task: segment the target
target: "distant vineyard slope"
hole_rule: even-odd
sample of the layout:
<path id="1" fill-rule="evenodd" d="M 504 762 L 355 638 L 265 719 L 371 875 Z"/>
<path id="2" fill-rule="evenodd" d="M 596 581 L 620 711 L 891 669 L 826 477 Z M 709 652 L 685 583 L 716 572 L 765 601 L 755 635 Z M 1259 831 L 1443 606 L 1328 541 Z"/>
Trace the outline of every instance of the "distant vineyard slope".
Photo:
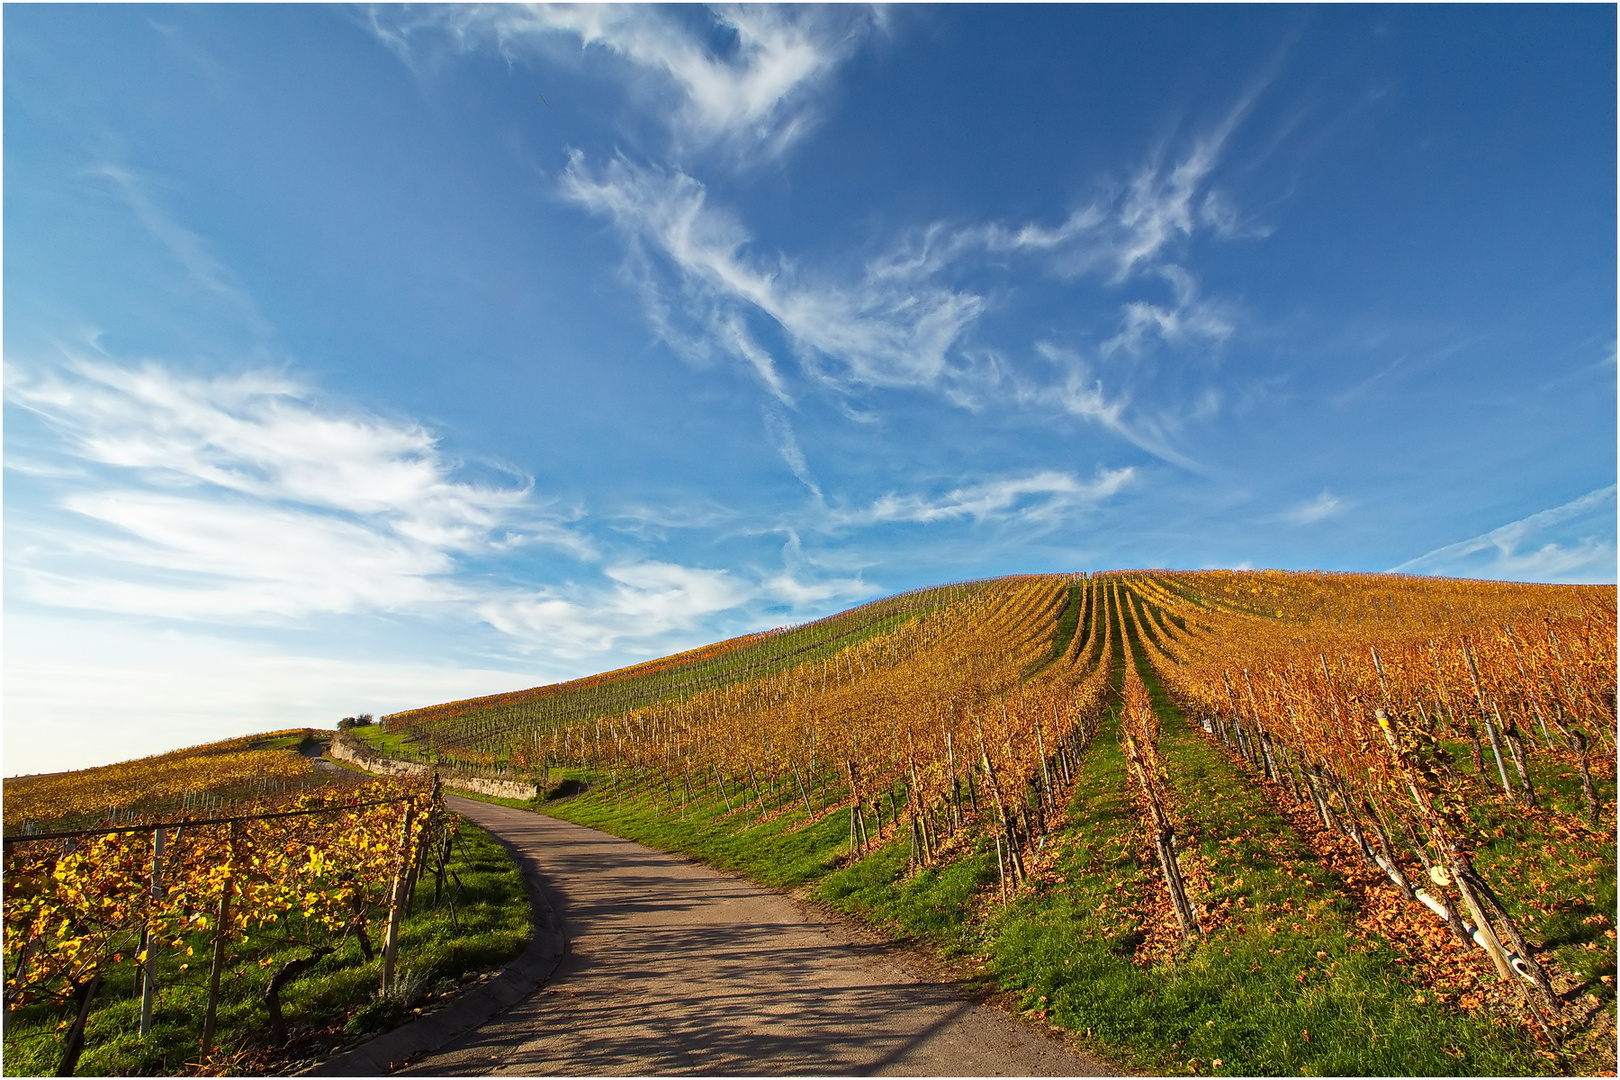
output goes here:
<path id="1" fill-rule="evenodd" d="M 4 783 L 4 824 L 8 835 L 25 829 L 62 829 L 146 819 L 188 812 L 204 813 L 209 809 L 265 796 L 298 793 L 330 785 L 338 775 L 318 773 L 300 749 L 316 733 L 298 728 L 190 747 L 136 760 L 83 770 L 7 778 Z"/>
<path id="2" fill-rule="evenodd" d="M 802 665 L 823 662 L 836 653 L 896 629 L 932 612 L 969 602 L 993 583 L 969 582 L 920 589 L 881 599 L 810 623 L 746 635 L 644 663 L 567 682 L 419 708 L 381 717 L 388 749 L 477 765 L 508 764 L 514 746 L 531 745 L 535 732 L 687 698 L 742 682 L 771 676 Z"/>

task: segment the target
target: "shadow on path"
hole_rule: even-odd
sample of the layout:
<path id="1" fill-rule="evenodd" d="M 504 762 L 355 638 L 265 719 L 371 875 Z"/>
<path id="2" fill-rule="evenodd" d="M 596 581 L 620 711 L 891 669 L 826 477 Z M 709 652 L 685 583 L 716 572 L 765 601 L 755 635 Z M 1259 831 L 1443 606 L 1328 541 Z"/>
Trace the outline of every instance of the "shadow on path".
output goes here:
<path id="1" fill-rule="evenodd" d="M 819 917 L 784 896 L 732 876 L 587 828 L 528 812 L 451 797 L 452 808 L 531 856 L 568 940 L 568 954 L 545 986 L 509 1010 L 401 1071 L 423 1075 L 554 1074 L 1111 1075 L 1114 1067 L 1085 1056 L 999 1012 L 965 1001 L 950 983 L 920 980 L 872 953 L 841 925 Z"/>

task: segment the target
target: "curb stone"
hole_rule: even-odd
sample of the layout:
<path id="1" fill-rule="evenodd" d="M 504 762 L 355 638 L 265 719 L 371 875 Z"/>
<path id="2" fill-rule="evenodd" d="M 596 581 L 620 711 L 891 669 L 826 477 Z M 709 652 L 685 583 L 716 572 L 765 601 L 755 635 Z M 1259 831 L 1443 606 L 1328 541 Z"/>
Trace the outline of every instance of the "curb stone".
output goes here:
<path id="1" fill-rule="evenodd" d="M 439 1048 L 523 1000 L 548 981 L 566 955 L 568 944 L 555 910 L 541 886 L 538 864 L 503 838 L 490 833 L 517 862 L 529 892 L 534 931 L 529 946 L 496 976 L 456 996 L 444 1008 L 417 1018 L 294 1074 L 302 1076 L 382 1076 L 404 1066 L 411 1060 Z"/>

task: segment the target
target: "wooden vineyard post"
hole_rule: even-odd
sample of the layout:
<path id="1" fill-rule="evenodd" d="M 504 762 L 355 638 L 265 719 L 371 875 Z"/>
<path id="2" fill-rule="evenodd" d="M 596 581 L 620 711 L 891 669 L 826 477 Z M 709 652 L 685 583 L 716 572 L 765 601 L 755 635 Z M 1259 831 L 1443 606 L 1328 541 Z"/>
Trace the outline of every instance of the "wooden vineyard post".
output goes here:
<path id="1" fill-rule="evenodd" d="M 1037 739 L 1037 745 L 1041 761 L 1041 771 L 1043 807 L 1055 805 L 1053 794 L 1048 762 L 1041 725 L 1039 711 L 1035 715 L 1035 728 Z M 1056 715 L 1056 705 L 1054 705 L 1054 715 Z"/>
<path id="2" fill-rule="evenodd" d="M 415 806 L 413 801 L 407 807 L 400 842 L 399 862 L 393 884 L 388 923 L 384 943 L 380 993 L 385 995 L 392 986 L 400 931 L 406 896 L 406 890 L 411 864 L 410 854 L 412 829 L 415 815 Z"/>
<path id="3" fill-rule="evenodd" d="M 201 1060 L 205 1062 L 213 1048 L 213 1037 L 215 1031 L 220 979 L 224 963 L 229 924 L 231 917 L 231 898 L 235 886 L 234 877 L 237 845 L 240 832 L 240 823 L 233 820 L 230 824 L 227 864 L 218 910 L 210 969 L 205 1017 L 201 1043 Z"/>
<path id="4" fill-rule="evenodd" d="M 1001 900 L 1005 904 L 1008 898 L 1007 872 L 1003 858 L 1003 838 L 999 832 L 995 836 L 995 841 L 998 866 L 998 877 L 1000 889 Z"/>
<path id="5" fill-rule="evenodd" d="M 799 789 L 805 805 L 807 817 L 813 816 L 814 812 L 812 808 L 810 797 L 807 789 L 797 767 L 795 762 L 790 761 L 790 765 L 796 782 Z"/>
<path id="6" fill-rule="evenodd" d="M 1515 973 L 1477 898 L 1465 879 L 1458 851 L 1431 824 L 1430 829 L 1432 838 L 1449 863 L 1451 882 L 1457 889 L 1475 923 L 1474 938 L 1491 959 L 1501 979 L 1505 982 L 1515 983 Z"/>
<path id="7" fill-rule="evenodd" d="M 1275 766 L 1269 750 L 1267 736 L 1260 723 L 1260 712 L 1249 669 L 1244 668 L 1242 672 L 1251 709 L 1250 716 L 1253 729 L 1250 740 L 1259 748 L 1256 756 L 1263 773 L 1267 779 L 1276 782 L 1278 778 L 1275 772 Z"/>
<path id="8" fill-rule="evenodd" d="M 1151 771 L 1153 764 L 1144 759 L 1143 752 L 1133 735 L 1127 733 L 1125 737 L 1125 749 L 1146 797 L 1155 848 L 1176 918 L 1183 937 L 1189 940 L 1199 934 L 1199 928 L 1181 875 L 1173 828 L 1161 804 Z"/>
<path id="9" fill-rule="evenodd" d="M 862 802 L 852 761 L 846 758 L 846 769 L 851 789 L 850 830 L 850 848 L 852 855 L 859 852 L 864 854 L 868 846 L 867 834 L 862 807 Z"/>
<path id="10" fill-rule="evenodd" d="M 139 1026 L 139 1036 L 146 1037 L 150 1032 L 155 1001 L 156 979 L 156 942 L 150 928 L 150 921 L 144 937 L 144 944 L 146 952 Z M 150 896 L 152 907 L 156 906 L 164 895 L 163 876 L 163 864 L 166 835 L 165 829 L 160 825 L 154 830 L 153 849 L 153 865 Z"/>
<path id="11" fill-rule="evenodd" d="M 1432 842 L 1446 866 L 1429 870 L 1438 884 L 1450 884 L 1455 887 L 1474 922 L 1472 928 L 1463 923 L 1463 938 L 1470 938 L 1487 953 L 1502 980 L 1516 986 L 1523 996 L 1529 1011 L 1548 1038 L 1556 1044 L 1556 1038 L 1531 999 L 1526 982 L 1545 992 L 1549 1004 L 1556 1010 L 1557 1000 L 1543 970 L 1537 964 L 1507 913 L 1498 905 L 1474 869 L 1464 846 L 1449 837 L 1435 808 L 1427 797 L 1427 784 L 1421 790 L 1413 776 L 1391 718 L 1380 708 L 1375 715 L 1393 756 L 1402 769 L 1406 783 Z M 1521 951 L 1510 956 L 1495 932 L 1489 917 L 1488 905 L 1494 908 Z M 1485 903 L 1481 903 L 1480 891 L 1486 892 Z M 1425 901 L 1432 909 L 1437 905 Z"/>
<path id="12" fill-rule="evenodd" d="M 1537 804 L 1534 789 L 1527 772 L 1523 739 L 1514 720 L 1510 718 L 1505 723 L 1494 699 L 1491 706 L 1494 716 L 1506 742 L 1520 780 L 1521 790 L 1520 798 L 1523 805 L 1534 808 Z"/>
<path id="13" fill-rule="evenodd" d="M 909 764 L 911 784 L 908 794 L 908 804 L 911 809 L 911 825 L 913 836 L 914 854 L 920 855 L 919 861 L 926 865 L 933 863 L 933 852 L 927 827 L 926 810 L 916 768 L 914 742 L 911 748 L 912 756 Z M 911 733 L 908 727 L 908 741 L 911 741 Z"/>
<path id="14" fill-rule="evenodd" d="M 1461 644 L 1482 722 L 1485 727 L 1498 771 L 1504 793 L 1511 794 L 1512 790 L 1504 764 L 1501 743 L 1496 726 L 1492 722 L 1482 691 L 1477 664 L 1465 638 Z"/>
<path id="15" fill-rule="evenodd" d="M 717 764 L 711 763 L 713 769 L 715 774 L 718 786 L 724 801 L 728 815 L 732 809 L 726 789 Z"/>
<path id="16" fill-rule="evenodd" d="M 1521 681 L 1529 685 L 1530 679 L 1525 667 L 1523 657 L 1511 624 L 1505 627 L 1507 637 L 1512 647 Z M 1554 749 L 1553 739 L 1543 715 L 1539 704 L 1531 696 L 1530 703 L 1542 732 L 1544 744 L 1550 752 Z"/>

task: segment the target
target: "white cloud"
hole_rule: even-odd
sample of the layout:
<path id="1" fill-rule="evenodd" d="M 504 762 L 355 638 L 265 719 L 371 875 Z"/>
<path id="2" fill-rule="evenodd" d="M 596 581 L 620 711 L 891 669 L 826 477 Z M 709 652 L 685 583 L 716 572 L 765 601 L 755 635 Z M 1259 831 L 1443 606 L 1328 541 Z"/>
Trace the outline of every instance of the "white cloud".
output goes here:
<path id="1" fill-rule="evenodd" d="M 446 7 L 391 26 L 374 14 L 372 28 L 409 61 L 409 36 L 427 24 L 447 31 L 466 48 L 489 42 L 510 59 L 542 49 L 561 35 L 576 38 L 588 55 L 594 47 L 619 57 L 653 83 L 642 95 L 645 105 L 665 119 L 681 142 L 703 147 L 727 143 L 741 162 L 777 154 L 804 133 L 811 121 L 810 94 L 847 57 L 876 23 L 870 9 L 772 6 L 733 6 L 707 9 L 709 27 L 699 27 L 671 9 L 640 5 L 493 4 Z"/>
<path id="2" fill-rule="evenodd" d="M 768 595 L 796 609 L 812 609 L 825 608 L 830 602 L 838 601 L 841 606 L 854 604 L 880 595 L 881 590 L 857 578 L 819 578 L 804 581 L 788 571 L 765 579 L 763 584 Z"/>
<path id="3" fill-rule="evenodd" d="M 774 396 L 785 396 L 772 368 L 769 374 L 751 349 L 737 348 L 738 327 L 750 316 L 766 316 L 800 348 L 808 374 L 834 386 L 926 386 L 948 383 L 957 372 L 947 352 L 984 307 L 980 296 L 898 275 L 891 264 L 876 261 L 857 281 L 846 284 L 804 281 L 794 264 L 780 257 L 772 264 L 748 255 L 749 235 L 730 215 L 708 206 L 705 186 L 683 173 L 640 168 L 619 156 L 593 176 L 578 153 L 572 155 L 563 183 L 564 193 L 582 206 L 613 221 L 637 245 L 652 249 L 674 275 L 674 291 L 685 298 L 689 316 L 700 325 L 702 338 L 720 343 L 757 371 Z M 679 348 L 684 337 L 670 340 Z"/>
<path id="4" fill-rule="evenodd" d="M 614 584 L 606 589 L 573 586 L 545 587 L 526 594 L 510 592 L 482 600 L 476 607 L 481 618 L 501 631 L 559 657 L 576 658 L 615 650 L 625 642 L 648 642 L 694 628 L 715 614 L 737 609 L 768 594 L 769 589 L 740 579 L 725 570 L 701 569 L 654 561 L 610 565 L 603 571 Z"/>
<path id="5" fill-rule="evenodd" d="M 743 359 L 752 366 L 762 382 L 776 399 L 784 405 L 793 404 L 772 357 L 755 342 L 738 315 L 721 316 L 717 327 L 722 333 L 724 342 L 732 352 Z"/>
<path id="6" fill-rule="evenodd" d="M 126 490 L 73 494 L 62 501 L 63 507 L 117 530 L 110 536 L 90 534 L 69 543 L 78 572 L 70 575 L 44 568 L 24 568 L 30 599 L 54 606 L 229 622 L 269 614 L 292 617 L 319 612 L 406 610 L 455 598 L 457 591 L 444 577 L 454 568 L 449 551 L 412 542 L 377 527 L 301 510 Z M 83 569 L 94 564 L 107 569 L 103 575 L 85 576 Z"/>
<path id="7" fill-rule="evenodd" d="M 865 418 L 850 401 L 874 388 L 925 388 L 971 410 L 995 400 L 1004 372 L 968 362 L 962 342 L 987 311 L 986 287 L 960 285 L 961 278 L 1015 255 L 1038 259 L 1061 278 L 1095 277 L 1110 290 L 1158 279 L 1169 283 L 1172 296 L 1121 296 L 1116 326 L 1101 335 L 1100 357 L 1139 356 L 1159 344 L 1188 349 L 1218 344 L 1235 334 L 1236 320 L 1229 306 L 1202 296 L 1185 264 L 1188 244 L 1198 234 L 1228 238 L 1265 236 L 1212 181 L 1226 144 L 1273 72 L 1262 74 L 1225 115 L 1174 155 L 1162 149 L 1120 181 L 1104 182 L 1055 226 L 1036 222 L 954 225 L 937 221 L 907 232 L 860 266 L 813 271 L 787 254 L 755 251 L 749 231 L 692 176 L 689 149 L 726 147 L 736 160 L 766 160 L 805 130 L 818 91 L 883 17 L 860 8 L 748 7 L 670 10 L 636 5 L 482 5 L 372 13 L 373 30 L 412 65 L 419 61 L 412 43 L 419 31 L 466 49 L 494 50 L 514 62 L 539 54 L 550 63 L 569 63 L 563 44 L 578 41 L 582 58 L 618 58 L 614 74 L 645 107 L 668 122 L 677 137 L 664 167 L 636 165 L 621 155 L 594 169 L 574 151 L 559 185 L 565 197 L 616 225 L 630 244 L 628 269 L 654 329 L 671 348 L 693 360 L 727 356 L 743 365 L 780 404 L 791 406 L 799 392 L 779 352 L 791 353 L 801 377 L 832 391 L 852 418 Z M 1099 386 L 1070 379 L 1058 386 L 1015 390 L 1015 399 L 1083 415 L 1165 461 L 1193 466 L 1170 442 L 1177 424 L 1166 411 L 1125 420 L 1126 394 L 1103 400 Z"/>
<path id="8" fill-rule="evenodd" d="M 814 564 L 824 571 L 828 568 L 825 561 L 828 553 L 805 556 L 797 530 L 789 528 L 783 530 L 787 538 L 783 548 L 783 571 L 766 579 L 764 583 L 765 593 L 780 603 L 785 603 L 795 610 L 824 609 L 832 601 L 840 601 L 846 605 L 869 599 L 880 594 L 881 590 L 856 577 L 827 577 L 825 572 L 806 581 L 800 577 L 807 564 Z M 833 559 L 841 561 L 848 558 L 849 552 L 833 552 Z"/>
<path id="9" fill-rule="evenodd" d="M 615 530 L 646 540 L 665 540 L 670 530 L 711 529 L 734 524 L 742 517 L 742 512 L 708 498 L 698 497 L 667 505 L 630 504 L 614 511 L 608 519 Z"/>
<path id="10" fill-rule="evenodd" d="M 767 430 L 776 444 L 780 454 L 792 473 L 812 494 L 819 503 L 823 500 L 822 490 L 810 473 L 807 460 L 786 417 L 776 410 L 766 409 L 764 415 Z"/>
<path id="11" fill-rule="evenodd" d="M 569 515 L 537 505 L 531 486 L 495 487 L 455 479 L 458 464 L 442 453 L 434 436 L 418 424 L 314 405 L 308 390 L 280 376 L 259 373 L 213 378 L 186 377 L 152 364 L 130 370 L 105 363 L 79 361 L 41 374 L 10 364 L 9 400 L 41 417 L 62 439 L 56 452 L 84 470 L 82 477 L 62 485 L 56 505 L 71 516 L 55 521 L 16 563 L 32 599 L 59 606 L 230 621 L 293 618 L 317 612 L 403 610 L 466 598 L 455 578 L 458 556 L 484 554 L 524 543 L 548 543 L 579 559 L 594 555 L 589 542 L 566 526 Z"/>
<path id="12" fill-rule="evenodd" d="M 1134 354 L 1142 352 L 1150 334 L 1175 345 L 1198 340 L 1211 343 L 1223 341 L 1232 334 L 1234 327 L 1219 305 L 1200 298 L 1196 282 L 1181 266 L 1167 265 L 1159 269 L 1159 274 L 1173 286 L 1173 303 L 1165 306 L 1146 301 L 1131 301 L 1124 306 L 1121 319 L 1122 327 L 1116 335 L 1102 343 L 1100 350 L 1105 357 L 1121 350 Z"/>
<path id="13" fill-rule="evenodd" d="M 1609 485 L 1556 507 L 1545 510 L 1464 541 L 1444 546 L 1392 568 L 1396 572 L 1566 583 L 1613 583 L 1616 579 L 1616 485 Z"/>
<path id="14" fill-rule="evenodd" d="M 1014 226 L 995 224 L 962 231 L 946 249 L 980 246 L 993 251 L 1020 251 L 1049 254 L 1058 273 L 1070 277 L 1096 273 L 1117 286 L 1138 275 L 1162 273 L 1174 249 L 1204 227 L 1223 237 L 1265 235 L 1257 227 L 1241 228 L 1226 196 L 1206 185 L 1219 160 L 1221 149 L 1247 106 L 1247 98 L 1221 124 L 1196 141 L 1184 157 L 1167 167 L 1154 161 L 1139 168 L 1126 183 L 1100 193 L 1053 228 L 1031 223 Z"/>
<path id="15" fill-rule="evenodd" d="M 1318 496 L 1293 507 L 1282 515 L 1282 520 L 1299 525 L 1307 525 L 1316 523 L 1338 515 L 1347 507 L 1344 500 L 1324 489 Z"/>
<path id="16" fill-rule="evenodd" d="M 81 360 L 40 374 L 11 364 L 10 400 L 46 421 L 61 445 L 30 447 L 31 458 L 54 452 L 77 469 L 29 473 L 57 487 L 51 509 L 13 520 L 11 563 L 20 599 L 50 608 L 244 626 L 353 613 L 390 612 L 485 622 L 513 638 L 517 647 L 572 659 L 630 647 L 659 647 L 710 623 L 716 615 L 786 602 L 794 609 L 866 587 L 841 580 L 800 580 L 789 572 L 738 574 L 619 555 L 601 571 L 605 580 L 534 587 L 506 584 L 467 571 L 470 557 L 495 565 L 515 548 L 544 544 L 586 564 L 602 559 L 569 512 L 542 504 L 529 485 L 498 487 L 458 479 L 458 467 L 422 425 L 313 403 L 311 391 L 285 378 L 261 373 L 215 378 L 188 377 L 150 364 L 134 370 Z M 790 429 L 777 417 L 783 458 L 816 490 Z M 712 508 L 680 520 L 659 519 L 658 526 L 713 526 Z"/>
<path id="17" fill-rule="evenodd" d="M 1142 450 L 1165 461 L 1196 472 L 1202 469 L 1198 463 L 1174 448 L 1167 423 L 1143 416 L 1127 421 L 1128 398 L 1122 393 L 1109 397 L 1101 379 L 1084 359 L 1075 352 L 1047 342 L 1039 342 L 1035 351 L 1062 372 L 1061 381 L 1018 385 L 1016 392 L 1022 403 L 1052 407 L 1105 428 Z"/>
<path id="18" fill-rule="evenodd" d="M 1224 129 L 1204 138 L 1184 160 L 1169 169 L 1146 168 L 1122 191 L 1076 210 L 1061 227 L 983 225 L 955 228 L 937 222 L 911 232 L 846 274 L 813 274 L 785 255 L 757 252 L 749 232 L 731 213 L 713 205 L 705 185 L 681 171 L 635 165 L 621 154 L 594 171 L 579 152 L 572 154 L 561 184 L 564 197 L 614 223 L 630 245 L 627 268 L 659 335 L 678 352 L 696 360 L 731 355 L 784 405 L 796 397 L 777 359 L 760 343 L 762 332 L 783 334 L 802 377 L 849 399 L 876 387 L 932 390 L 964 408 L 977 409 L 1012 389 L 1012 399 L 1082 416 L 1168 462 L 1192 469 L 1197 465 L 1172 445 L 1177 423 L 1166 413 L 1127 415 L 1129 395 L 1118 391 L 1105 397 L 1100 380 L 1071 363 L 1059 382 L 1033 385 L 997 364 L 975 363 L 963 340 L 989 309 L 982 291 L 956 283 L 989 257 L 1040 255 L 1062 276 L 1099 273 L 1109 289 L 1140 288 L 1143 280 L 1167 284 L 1169 297 L 1134 296 L 1121 302 L 1118 326 L 1098 347 L 1099 359 L 1141 355 L 1157 342 L 1180 348 L 1218 345 L 1233 336 L 1237 323 L 1228 305 L 1202 295 L 1195 277 L 1179 260 L 1182 240 L 1211 225 L 1196 211 L 1196 200 L 1226 136 Z"/>
<path id="19" fill-rule="evenodd" d="M 1082 481 L 1068 473 L 1045 471 L 1024 477 L 1008 478 L 954 489 L 938 498 L 890 493 L 859 510 L 833 512 L 829 518 L 834 525 L 869 525 L 900 522 L 928 523 L 969 518 L 977 522 L 989 519 L 1014 520 L 1029 523 L 1053 523 L 1077 509 L 1092 507 L 1117 493 L 1135 477 L 1134 468 L 1101 469 L 1092 481 Z"/>

